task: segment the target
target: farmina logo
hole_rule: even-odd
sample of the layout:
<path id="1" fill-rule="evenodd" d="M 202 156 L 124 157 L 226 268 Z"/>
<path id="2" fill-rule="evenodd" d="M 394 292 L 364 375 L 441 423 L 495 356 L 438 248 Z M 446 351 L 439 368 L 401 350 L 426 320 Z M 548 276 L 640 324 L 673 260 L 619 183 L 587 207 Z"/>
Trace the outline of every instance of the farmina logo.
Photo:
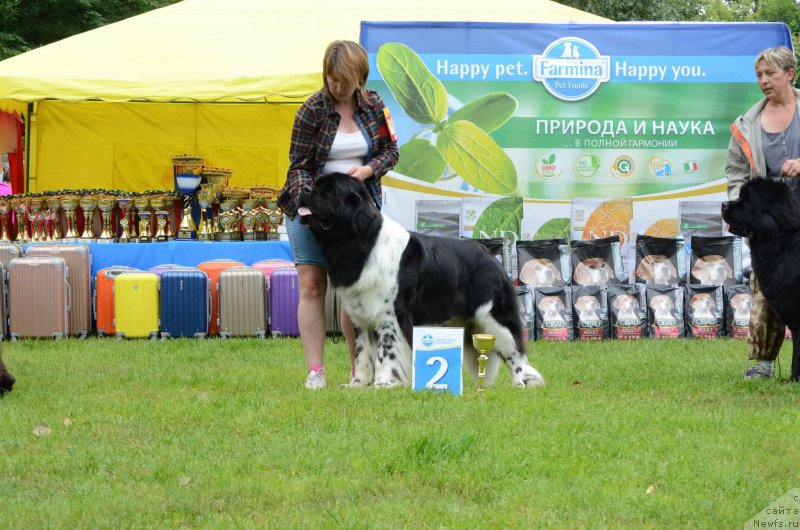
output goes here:
<path id="1" fill-rule="evenodd" d="M 565 37 L 552 42 L 544 51 L 542 55 L 533 55 L 533 77 L 535 81 L 542 82 L 545 88 L 557 98 L 568 101 L 578 101 L 586 98 L 596 91 L 602 82 L 608 81 L 610 77 L 610 57 L 601 55 L 594 45 L 583 39 L 575 37 Z"/>

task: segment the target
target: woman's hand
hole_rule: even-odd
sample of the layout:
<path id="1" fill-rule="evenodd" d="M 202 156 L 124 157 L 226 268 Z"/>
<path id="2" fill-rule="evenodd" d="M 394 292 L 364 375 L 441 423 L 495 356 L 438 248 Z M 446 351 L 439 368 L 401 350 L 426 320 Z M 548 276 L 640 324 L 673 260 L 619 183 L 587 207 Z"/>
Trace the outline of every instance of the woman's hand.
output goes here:
<path id="1" fill-rule="evenodd" d="M 800 159 L 787 159 L 784 163 L 781 168 L 780 172 L 781 176 L 794 177 L 800 177 Z"/>
<path id="2" fill-rule="evenodd" d="M 350 168 L 347 173 L 347 174 L 359 180 L 363 181 L 373 176 L 374 174 L 372 167 L 367 165 Z"/>

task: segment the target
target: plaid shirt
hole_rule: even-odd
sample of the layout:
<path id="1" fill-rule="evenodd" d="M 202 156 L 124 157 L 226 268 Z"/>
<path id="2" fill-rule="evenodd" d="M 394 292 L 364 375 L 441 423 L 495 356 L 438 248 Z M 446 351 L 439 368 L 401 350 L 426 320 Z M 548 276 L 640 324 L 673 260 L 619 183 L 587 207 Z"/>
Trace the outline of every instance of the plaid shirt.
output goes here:
<path id="1" fill-rule="evenodd" d="M 299 108 L 295 117 L 290 146 L 290 164 L 286 181 L 278 200 L 279 205 L 286 215 L 293 218 L 297 211 L 297 200 L 303 187 L 312 185 L 315 179 L 321 175 L 328 158 L 340 121 L 340 115 L 335 111 L 333 99 L 322 89 L 314 94 Z M 381 177 L 394 167 L 398 159 L 398 149 L 387 121 L 388 110 L 380 97 L 375 91 L 368 90 L 371 101 L 365 100 L 361 95 L 360 91 L 356 91 L 358 101 L 354 116 L 355 121 L 367 141 L 368 149 L 366 164 L 372 167 L 375 176 L 365 180 L 379 208 L 382 204 Z"/>

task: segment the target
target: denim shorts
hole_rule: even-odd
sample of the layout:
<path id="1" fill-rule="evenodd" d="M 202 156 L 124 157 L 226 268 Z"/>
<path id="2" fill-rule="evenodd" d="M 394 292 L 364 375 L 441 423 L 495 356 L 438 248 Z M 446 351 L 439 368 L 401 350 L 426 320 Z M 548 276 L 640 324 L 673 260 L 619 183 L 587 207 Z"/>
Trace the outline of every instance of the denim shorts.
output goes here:
<path id="1" fill-rule="evenodd" d="M 309 228 L 300 222 L 300 216 L 296 215 L 293 219 L 286 218 L 286 226 L 290 244 L 294 258 L 295 264 L 304 264 L 317 265 L 325 267 L 326 263 L 322 249 L 314 238 L 312 233 Z"/>

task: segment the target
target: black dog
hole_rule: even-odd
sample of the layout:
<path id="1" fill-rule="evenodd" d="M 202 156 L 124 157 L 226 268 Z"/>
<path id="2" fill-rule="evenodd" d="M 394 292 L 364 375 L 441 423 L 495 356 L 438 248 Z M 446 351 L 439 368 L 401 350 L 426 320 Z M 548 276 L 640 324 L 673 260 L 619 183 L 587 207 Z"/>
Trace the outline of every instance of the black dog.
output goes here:
<path id="1" fill-rule="evenodd" d="M 397 223 L 383 216 L 363 183 L 345 174 L 335 173 L 318 178 L 313 187 L 305 190 L 299 199 L 301 222 L 310 228 L 325 253 L 328 274 L 356 328 L 357 336 L 355 386 L 369 385 L 390 386 L 409 383 L 411 378 L 411 344 L 413 326 L 456 324 L 465 326 L 465 359 L 475 377 L 477 370 L 476 353 L 472 347 L 471 332 L 496 335 L 495 348 L 486 369 L 487 382 L 491 382 L 497 371 L 499 355 L 510 369 L 513 383 L 522 387 L 543 384 L 543 377 L 528 363 L 517 299 L 513 287 L 502 267 L 482 244 L 472 240 L 431 237 L 406 231 Z"/>
<path id="2" fill-rule="evenodd" d="M 15 378 L 8 372 L 3 362 L 2 357 L 2 353 L 0 350 L 0 396 L 9 391 L 11 391 L 13 386 L 15 382 Z"/>
<path id="3" fill-rule="evenodd" d="M 762 178 L 749 180 L 741 189 L 739 200 L 722 204 L 722 217 L 730 226 L 730 232 L 750 239 L 752 266 L 760 287 L 769 304 L 789 327 L 793 338 L 793 351 L 791 377 L 792 381 L 800 379 L 800 285 L 800 202 L 784 182 Z"/>

